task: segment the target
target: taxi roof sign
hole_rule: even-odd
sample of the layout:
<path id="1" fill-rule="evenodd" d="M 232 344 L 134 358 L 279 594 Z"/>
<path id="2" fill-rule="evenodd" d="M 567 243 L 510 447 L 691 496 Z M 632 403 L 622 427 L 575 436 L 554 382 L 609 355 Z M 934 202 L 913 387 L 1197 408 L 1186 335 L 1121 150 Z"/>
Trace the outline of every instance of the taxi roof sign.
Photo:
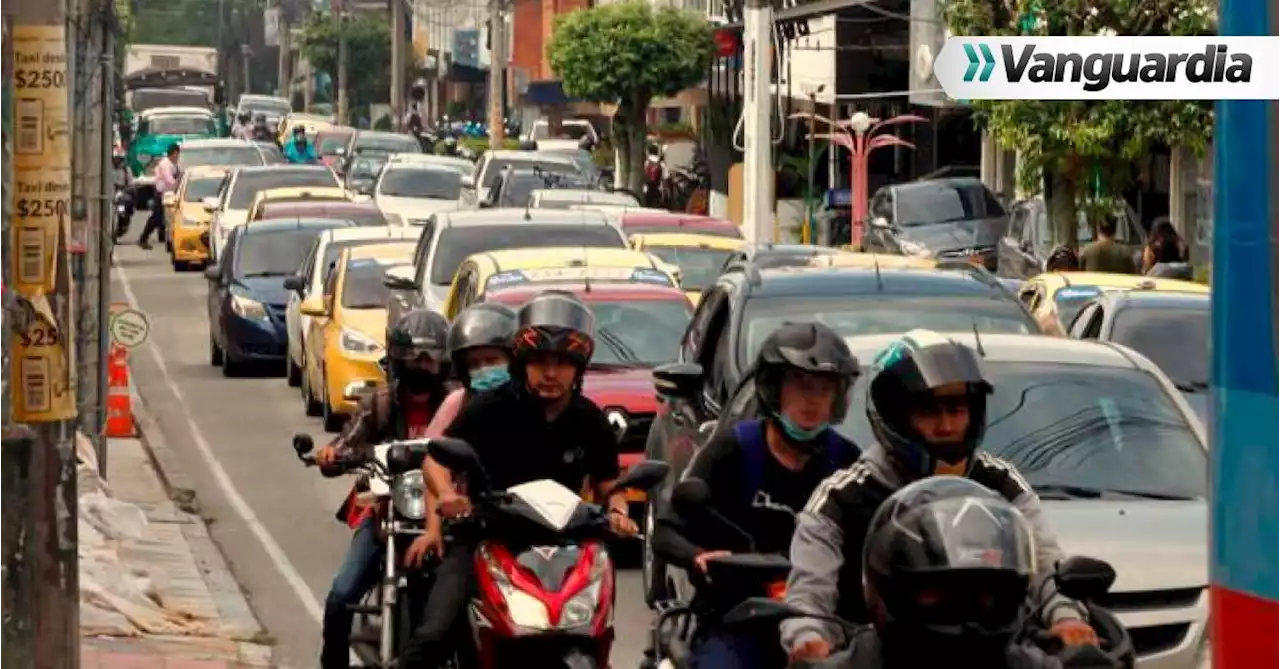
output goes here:
<path id="1" fill-rule="evenodd" d="M 594 267 L 570 266 L 570 267 L 512 270 L 495 274 L 485 283 L 488 288 L 494 288 L 523 283 L 543 283 L 580 280 L 589 281 L 646 283 L 667 286 L 674 285 L 671 278 L 665 273 L 656 269 L 640 267 Z"/>

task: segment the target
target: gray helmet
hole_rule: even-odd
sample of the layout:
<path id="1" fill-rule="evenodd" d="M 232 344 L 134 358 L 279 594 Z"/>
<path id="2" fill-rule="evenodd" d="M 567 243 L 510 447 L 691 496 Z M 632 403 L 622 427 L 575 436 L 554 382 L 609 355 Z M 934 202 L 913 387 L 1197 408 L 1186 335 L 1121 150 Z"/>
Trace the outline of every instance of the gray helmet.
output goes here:
<path id="1" fill-rule="evenodd" d="M 826 325 L 814 322 L 802 323 L 787 322 L 771 333 L 762 343 L 754 365 L 756 397 L 764 415 L 774 421 L 781 414 L 781 389 L 788 370 L 833 377 L 840 385 L 832 407 L 831 422 L 837 423 L 844 419 L 848 405 L 848 392 L 859 373 L 859 363 L 841 337 Z M 796 446 L 817 446 L 807 442 Z"/>
<path id="2" fill-rule="evenodd" d="M 470 306 L 459 314 L 450 328 L 447 339 L 447 350 L 453 364 L 453 371 L 464 384 L 469 382 L 469 371 L 466 359 L 466 352 L 474 348 L 487 347 L 501 348 L 510 351 L 517 324 L 517 317 L 515 311 L 506 306 L 494 303 L 483 302 Z"/>

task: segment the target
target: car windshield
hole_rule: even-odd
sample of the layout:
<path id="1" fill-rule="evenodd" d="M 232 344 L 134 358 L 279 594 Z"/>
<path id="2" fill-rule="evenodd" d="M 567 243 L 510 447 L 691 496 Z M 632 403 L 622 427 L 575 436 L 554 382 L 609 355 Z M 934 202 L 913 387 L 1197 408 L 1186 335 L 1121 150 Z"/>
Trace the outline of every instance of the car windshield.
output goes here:
<path id="1" fill-rule="evenodd" d="M 383 284 L 383 276 L 386 271 L 405 264 L 386 259 L 377 259 L 368 258 L 351 260 L 347 265 L 341 299 L 342 306 L 351 309 L 379 309 L 386 308 L 390 292 Z"/>
<path id="2" fill-rule="evenodd" d="M 1060 322 L 1065 325 L 1071 324 L 1087 302 L 1100 294 L 1102 290 L 1095 286 L 1072 285 L 1058 289 L 1054 294 L 1054 300 L 1057 306 L 1058 317 Z"/>
<path id="3" fill-rule="evenodd" d="M 886 299 L 875 294 L 863 295 L 853 294 L 820 299 L 797 297 L 782 297 L 755 299 L 748 302 L 742 319 L 745 346 L 739 349 L 739 364 L 743 369 L 754 359 L 765 337 L 787 322 L 819 321 L 845 337 L 860 335 L 898 333 L 920 328 L 943 332 L 976 330 L 983 333 L 1003 333 L 1026 334 L 1036 332 L 1034 325 L 1017 302 L 969 295 L 894 296 Z"/>
<path id="4" fill-rule="evenodd" d="M 354 159 L 347 175 L 349 179 L 366 178 L 370 178 L 375 177 L 387 161 L 387 155 L 361 153 L 358 157 Z"/>
<path id="5" fill-rule="evenodd" d="M 285 169 L 273 168 L 269 170 L 254 171 L 249 173 L 242 172 L 235 181 L 233 191 L 229 195 L 228 209 L 237 210 L 248 209 L 259 192 L 269 189 L 297 187 L 341 187 L 333 174 L 329 169 Z"/>
<path id="6" fill-rule="evenodd" d="M 213 197 L 217 195 L 223 179 L 222 175 L 213 177 L 208 177 L 194 178 L 189 180 L 186 187 L 184 201 L 187 202 L 199 202 L 208 197 Z"/>
<path id="7" fill-rule="evenodd" d="M 356 137 L 354 151 L 361 153 L 368 151 L 384 151 L 390 153 L 422 153 L 422 147 L 415 138 L 407 135 L 376 135 L 361 134 Z"/>
<path id="8" fill-rule="evenodd" d="M 256 147 L 248 144 L 236 146 L 225 146 L 193 147 L 183 146 L 181 150 L 181 163 L 187 167 L 202 166 L 260 166 L 266 164 L 264 156 Z"/>
<path id="9" fill-rule="evenodd" d="M 909 226 L 971 220 L 1001 216 L 1005 213 L 1002 205 L 984 185 L 978 182 L 957 182 L 943 180 L 926 182 L 899 189 L 895 194 L 896 204 L 895 223 L 900 226 Z"/>
<path id="10" fill-rule="evenodd" d="M 384 196 L 447 200 L 458 200 L 461 189 L 461 172 L 445 167 L 393 167 L 384 172 L 379 183 L 379 192 Z"/>
<path id="11" fill-rule="evenodd" d="M 333 155 L 340 149 L 344 148 L 350 138 L 350 133 L 337 133 L 323 132 L 318 134 L 316 139 L 317 151 L 320 155 Z"/>
<path id="12" fill-rule="evenodd" d="M 617 365 L 654 366 L 675 361 L 679 347 L 679 342 L 690 320 L 691 310 L 687 300 L 628 300 L 624 301 L 594 301 L 588 302 L 596 318 L 596 347 L 591 360 L 592 365 Z"/>
<path id="13" fill-rule="evenodd" d="M 687 291 L 701 291 L 719 277 L 725 262 L 735 251 L 692 247 L 646 246 L 643 250 L 657 256 L 667 263 L 677 265 L 681 271 L 681 288 Z"/>
<path id="14" fill-rule="evenodd" d="M 386 239 L 365 239 L 361 240 L 345 240 L 332 242 L 325 246 L 322 261 L 318 267 L 332 269 L 336 262 L 342 251 L 350 248 L 377 243 L 385 243 Z"/>
<path id="15" fill-rule="evenodd" d="M 1052 492 L 1070 495 L 1074 489 L 1170 498 L 1203 498 L 1207 493 L 1207 453 L 1182 414 L 1154 378 L 1140 370 L 1074 364 L 987 362 L 983 368 L 994 389 L 987 406 L 987 427 L 981 448 L 1013 464 L 1024 478 L 1047 497 Z M 850 392 L 851 406 L 839 431 L 857 443 L 863 445 L 876 443 L 866 417 L 865 398 L 870 375 L 864 371 Z"/>
<path id="16" fill-rule="evenodd" d="M 275 276 L 286 276 L 296 273 L 301 265 L 310 246 L 319 232 L 320 228 L 301 228 L 243 235 L 237 244 L 236 277 L 241 278 Z"/>
<path id="17" fill-rule="evenodd" d="M 531 196 L 535 190 L 551 188 L 580 189 L 589 187 L 588 183 L 574 173 L 562 175 L 557 178 L 548 179 L 535 173 L 527 172 L 512 172 L 507 178 L 502 189 L 502 194 L 497 206 L 504 207 L 525 207 L 529 205 Z"/>
<path id="18" fill-rule="evenodd" d="M 545 247 L 568 247 L 625 248 L 625 243 L 614 227 L 605 225 L 535 225 L 522 222 L 510 225 L 484 225 L 446 228 L 440 234 L 431 263 L 430 281 L 437 286 L 450 286 L 458 268 L 467 257 L 479 253 L 507 249 Z"/>
<path id="19" fill-rule="evenodd" d="M 492 181 L 496 175 L 500 174 L 509 167 L 517 170 L 530 170 L 536 166 L 542 171 L 554 174 L 575 175 L 580 175 L 578 168 L 573 164 L 554 161 L 542 161 L 535 157 L 525 158 L 510 158 L 494 159 L 488 162 L 485 168 L 485 178 Z M 491 182 L 477 185 L 491 186 Z"/>
<path id="20" fill-rule="evenodd" d="M 1210 323 L 1209 304 L 1207 298 L 1200 306 L 1183 308 L 1123 308 L 1116 313 L 1110 340 L 1132 348 L 1147 357 L 1165 372 L 1175 383 L 1193 390 L 1207 390 L 1209 378 Z"/>
<path id="21" fill-rule="evenodd" d="M 159 115 L 151 117 L 148 121 L 148 130 L 151 135 L 217 135 L 217 130 L 215 122 L 211 117 L 202 115 Z"/>
<path id="22" fill-rule="evenodd" d="M 290 103 L 286 100 L 259 99 L 245 102 L 242 105 L 242 109 L 246 111 L 251 117 L 255 117 L 260 113 L 266 115 L 269 119 L 272 117 L 278 119 L 288 114 L 292 111 Z"/>

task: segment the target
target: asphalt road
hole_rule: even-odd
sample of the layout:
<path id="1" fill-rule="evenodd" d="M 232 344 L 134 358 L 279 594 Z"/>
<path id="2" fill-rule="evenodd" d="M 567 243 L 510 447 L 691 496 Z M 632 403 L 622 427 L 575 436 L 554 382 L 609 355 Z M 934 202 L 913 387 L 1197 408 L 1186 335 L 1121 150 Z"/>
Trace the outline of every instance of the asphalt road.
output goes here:
<path id="1" fill-rule="evenodd" d="M 291 450 L 291 437 L 298 432 L 310 433 L 318 444 L 328 439 L 318 420 L 305 417 L 298 389 L 289 388 L 282 376 L 228 379 L 210 364 L 205 280 L 200 272 L 175 273 L 161 244 L 146 252 L 132 244 L 145 224 L 145 211 L 135 219 L 126 242 L 115 250 L 113 299 L 129 303 L 149 315 L 151 338 L 131 354 L 130 365 L 134 383 L 196 488 L 201 509 L 257 615 L 276 643 L 278 663 L 287 667 L 315 667 L 318 659 L 322 605 L 332 578 L 348 547 L 349 531 L 333 517 L 350 484 L 348 479 L 326 479 L 299 463 Z M 639 663 L 650 618 L 642 599 L 639 571 L 630 569 L 620 571 L 615 623 L 618 636 L 612 658 L 615 667 L 634 667 Z"/>

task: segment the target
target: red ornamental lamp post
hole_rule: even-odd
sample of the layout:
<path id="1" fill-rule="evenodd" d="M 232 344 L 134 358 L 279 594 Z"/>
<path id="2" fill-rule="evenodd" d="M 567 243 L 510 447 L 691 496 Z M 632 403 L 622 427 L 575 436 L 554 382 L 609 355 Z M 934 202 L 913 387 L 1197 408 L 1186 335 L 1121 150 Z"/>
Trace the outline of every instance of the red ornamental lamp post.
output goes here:
<path id="1" fill-rule="evenodd" d="M 848 119 L 836 122 L 820 117 L 838 131 L 814 136 L 829 141 L 850 151 L 852 211 L 851 246 L 861 250 L 866 219 L 869 195 L 868 191 L 867 158 L 873 150 L 886 146 L 899 146 L 914 149 L 915 145 L 890 134 L 877 134 L 878 131 L 889 126 L 905 123 L 927 123 L 929 119 L 916 115 L 901 115 L 883 120 L 876 119 L 863 112 L 857 112 Z"/>

